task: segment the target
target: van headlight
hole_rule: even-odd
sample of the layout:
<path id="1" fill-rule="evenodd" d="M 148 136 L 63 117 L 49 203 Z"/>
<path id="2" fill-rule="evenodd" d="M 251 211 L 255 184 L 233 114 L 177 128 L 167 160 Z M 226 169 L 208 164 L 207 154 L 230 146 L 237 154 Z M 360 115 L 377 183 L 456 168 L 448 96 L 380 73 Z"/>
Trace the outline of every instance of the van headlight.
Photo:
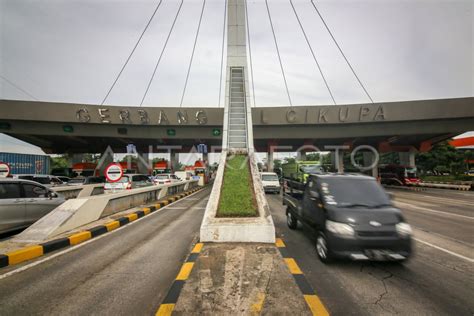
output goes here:
<path id="1" fill-rule="evenodd" d="M 326 220 L 326 228 L 328 231 L 333 233 L 342 237 L 354 237 L 355 233 L 353 227 L 348 224 L 330 221 L 331 220 Z"/>
<path id="2" fill-rule="evenodd" d="M 412 235 L 412 230 L 411 226 L 407 223 L 403 222 L 399 222 L 401 223 L 396 224 L 396 229 L 398 234 L 402 237 L 408 237 Z"/>

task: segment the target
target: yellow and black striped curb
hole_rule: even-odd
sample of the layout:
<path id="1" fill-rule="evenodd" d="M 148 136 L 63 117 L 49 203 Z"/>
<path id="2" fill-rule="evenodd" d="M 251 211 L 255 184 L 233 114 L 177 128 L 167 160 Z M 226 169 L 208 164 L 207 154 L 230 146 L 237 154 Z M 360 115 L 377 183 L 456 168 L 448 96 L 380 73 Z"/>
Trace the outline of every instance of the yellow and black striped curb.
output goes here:
<path id="1" fill-rule="evenodd" d="M 171 315 L 174 309 L 180 295 L 182 289 L 191 272 L 204 244 L 202 243 L 197 243 L 193 248 L 185 263 L 182 266 L 170 289 L 161 304 L 155 315 L 158 316 L 162 316 Z"/>
<path id="2" fill-rule="evenodd" d="M 37 245 L 33 245 L 18 249 L 4 254 L 0 254 L 0 268 L 16 264 L 33 259 L 51 252 L 70 246 L 78 244 L 116 229 L 147 215 L 167 205 L 202 189 L 202 187 L 197 187 L 182 193 L 167 198 L 151 206 L 145 207 L 138 211 L 131 213 L 102 225 L 97 226 L 81 232 L 73 234 L 67 237 L 56 239 Z"/>
<path id="3" fill-rule="evenodd" d="M 281 238 L 276 238 L 276 245 L 280 252 L 290 272 L 294 276 L 295 281 L 303 295 L 305 300 L 313 315 L 329 315 L 329 313 L 320 299 L 315 293 L 312 287 L 307 280 L 302 271 L 299 267 L 294 258 L 291 258 L 288 254 L 286 246 Z"/>

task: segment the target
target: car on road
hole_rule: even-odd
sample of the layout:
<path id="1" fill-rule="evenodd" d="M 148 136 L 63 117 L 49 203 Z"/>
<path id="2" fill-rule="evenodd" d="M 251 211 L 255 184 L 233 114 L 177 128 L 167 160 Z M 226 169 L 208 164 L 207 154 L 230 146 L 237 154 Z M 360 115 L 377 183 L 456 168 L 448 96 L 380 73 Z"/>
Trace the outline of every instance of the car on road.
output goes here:
<path id="1" fill-rule="evenodd" d="M 67 184 L 67 185 L 71 186 L 75 186 L 91 184 L 96 184 L 105 183 L 106 181 L 105 177 L 95 177 L 91 176 L 89 177 L 79 177 L 71 179 Z"/>
<path id="2" fill-rule="evenodd" d="M 177 177 L 176 175 L 172 174 L 157 174 L 154 178 L 154 180 L 153 180 L 155 184 L 169 184 L 182 181 L 182 180 Z"/>
<path id="3" fill-rule="evenodd" d="M 66 184 L 57 177 L 52 175 L 45 175 L 25 174 L 16 174 L 18 175 L 13 175 L 13 179 L 14 178 L 33 181 L 44 185 L 48 187 L 57 186 L 62 186 Z"/>
<path id="4" fill-rule="evenodd" d="M 68 182 L 72 179 L 70 177 L 64 176 L 57 176 L 57 178 L 63 182 L 65 184 L 70 183 Z"/>
<path id="5" fill-rule="evenodd" d="M 65 201 L 63 196 L 53 191 L 45 186 L 33 181 L 18 179 L 12 179 L 0 179 L 0 233 L 4 233 L 26 227 L 30 225 L 54 209 Z"/>
<path id="6" fill-rule="evenodd" d="M 299 222 L 311 228 L 316 236 L 316 246 L 317 254 L 322 262 L 328 262 L 336 258 L 348 258 L 354 260 L 391 260 L 402 261 L 409 258 L 411 254 L 411 227 L 405 220 L 400 210 L 393 205 L 388 194 L 374 178 L 362 175 L 350 174 L 327 174 L 323 175 L 311 175 L 306 183 L 287 181 L 282 203 L 286 206 L 287 224 L 290 229 L 296 229 Z"/>
<path id="7" fill-rule="evenodd" d="M 147 175 L 141 174 L 126 174 L 117 182 L 112 183 L 107 181 L 104 185 L 104 190 L 107 194 L 117 190 L 128 190 L 132 189 L 145 187 L 154 185 L 153 183 Z"/>
<path id="8" fill-rule="evenodd" d="M 261 175 L 261 179 L 264 191 L 269 193 L 274 193 L 279 194 L 281 190 L 280 182 L 279 179 L 278 175 L 274 172 L 262 172 Z"/>

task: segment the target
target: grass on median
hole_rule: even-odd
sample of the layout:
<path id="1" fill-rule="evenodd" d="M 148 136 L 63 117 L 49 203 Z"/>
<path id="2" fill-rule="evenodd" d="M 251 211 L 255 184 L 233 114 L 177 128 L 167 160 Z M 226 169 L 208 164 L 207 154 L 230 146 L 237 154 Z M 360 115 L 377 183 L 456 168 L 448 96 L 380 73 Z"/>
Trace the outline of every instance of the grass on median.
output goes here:
<path id="1" fill-rule="evenodd" d="M 257 216 L 257 209 L 253 189 L 253 185 L 250 172 L 249 164 L 247 160 L 247 156 L 241 155 L 237 155 L 227 160 L 227 164 L 224 173 L 223 185 L 221 191 L 218 211 L 217 214 L 218 217 L 250 217 Z"/>

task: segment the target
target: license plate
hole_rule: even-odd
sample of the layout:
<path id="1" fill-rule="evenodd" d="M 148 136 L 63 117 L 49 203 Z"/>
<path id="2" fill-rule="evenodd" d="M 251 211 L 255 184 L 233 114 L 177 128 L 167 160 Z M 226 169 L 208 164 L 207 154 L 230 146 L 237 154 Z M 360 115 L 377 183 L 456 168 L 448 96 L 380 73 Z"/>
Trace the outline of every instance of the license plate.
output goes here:
<path id="1" fill-rule="evenodd" d="M 389 254 L 390 252 L 386 250 L 371 249 L 369 250 L 365 250 L 365 252 L 366 256 L 373 260 L 386 260 L 389 256 Z"/>

